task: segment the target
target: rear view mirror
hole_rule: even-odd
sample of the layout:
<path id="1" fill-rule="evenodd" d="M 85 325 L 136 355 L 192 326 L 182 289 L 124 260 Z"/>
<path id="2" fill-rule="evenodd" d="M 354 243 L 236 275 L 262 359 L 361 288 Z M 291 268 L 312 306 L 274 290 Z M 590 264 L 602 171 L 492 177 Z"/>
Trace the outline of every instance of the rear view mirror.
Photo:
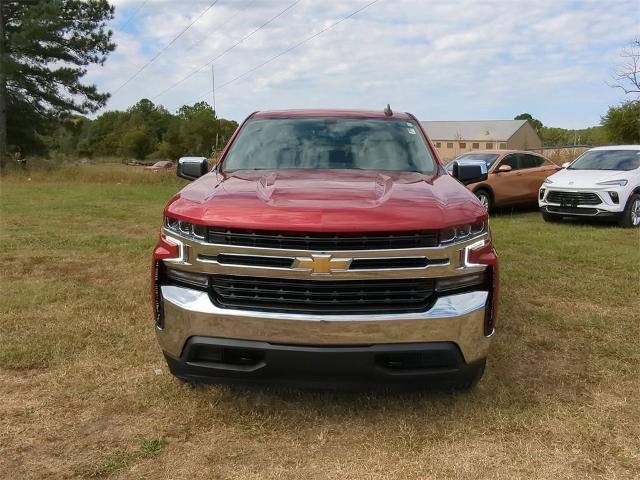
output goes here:
<path id="1" fill-rule="evenodd" d="M 498 172 L 508 172 L 512 170 L 512 167 L 509 165 L 504 164 L 506 165 L 502 165 L 498 168 Z"/>
<path id="2" fill-rule="evenodd" d="M 570 164 L 570 162 L 564 162 L 561 166 L 561 167 L 566 169 Z"/>
<path id="3" fill-rule="evenodd" d="M 465 185 L 487 180 L 488 177 L 486 164 L 482 163 L 474 164 L 461 164 L 454 160 L 452 172 L 453 177 Z"/>
<path id="4" fill-rule="evenodd" d="M 194 180 L 204 175 L 209 172 L 208 161 L 207 157 L 183 157 L 178 160 L 177 175 L 188 180 Z"/>

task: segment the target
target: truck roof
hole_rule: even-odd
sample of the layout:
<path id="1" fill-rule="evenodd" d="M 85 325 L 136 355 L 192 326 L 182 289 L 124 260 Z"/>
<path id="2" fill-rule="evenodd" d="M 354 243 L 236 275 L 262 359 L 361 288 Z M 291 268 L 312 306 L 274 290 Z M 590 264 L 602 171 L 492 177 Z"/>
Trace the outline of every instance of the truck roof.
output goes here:
<path id="1" fill-rule="evenodd" d="M 393 112 L 392 116 L 386 116 L 383 110 L 342 110 L 320 109 L 301 109 L 299 110 L 287 110 L 265 111 L 255 112 L 250 118 L 256 119 L 275 118 L 297 118 L 330 117 L 354 118 L 369 119 L 390 119 L 415 120 L 409 114 L 402 112 Z"/>

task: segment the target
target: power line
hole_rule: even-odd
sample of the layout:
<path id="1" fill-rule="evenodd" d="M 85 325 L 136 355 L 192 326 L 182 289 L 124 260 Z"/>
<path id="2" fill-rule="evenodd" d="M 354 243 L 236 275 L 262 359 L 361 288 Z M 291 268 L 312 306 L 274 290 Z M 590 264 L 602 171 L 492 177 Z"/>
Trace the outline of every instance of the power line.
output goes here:
<path id="1" fill-rule="evenodd" d="M 219 30 L 228 24 L 238 16 L 239 14 L 248 12 L 250 8 L 257 0 L 251 0 L 245 5 L 244 5 L 242 10 L 238 10 L 235 14 L 230 17 L 224 22 L 212 29 L 214 32 Z M 187 47 L 185 51 L 189 51 L 193 49 L 197 45 L 198 45 L 211 35 L 211 32 L 207 36 L 203 36 L 198 40 L 193 43 Z"/>
<path id="2" fill-rule="evenodd" d="M 277 54 L 265 61 L 230 80 L 220 85 L 215 91 L 218 91 L 226 86 L 235 82 L 252 73 L 282 56 L 321 35 L 327 31 L 332 29 L 341 23 L 349 19 L 368 8 L 380 0 L 374 0 L 348 15 L 342 18 L 301 41 Z M 213 91 L 208 91 L 207 93 L 191 101 L 193 102 L 209 95 Z"/>
<path id="3" fill-rule="evenodd" d="M 242 38 L 224 51 L 194 70 L 177 82 L 168 87 L 153 97 L 152 100 L 155 100 L 170 90 L 174 88 L 193 76 L 209 65 L 228 53 L 247 39 L 274 21 L 302 0 L 296 0 L 284 9 Z"/>
<path id="4" fill-rule="evenodd" d="M 192 50 L 193 48 L 201 43 L 212 35 L 217 32 L 232 21 L 242 13 L 247 13 L 250 6 L 254 4 L 258 0 L 250 0 L 244 7 L 243 5 L 243 10 L 239 10 L 233 15 L 219 25 L 213 27 L 211 31 L 208 31 L 206 35 L 202 35 L 199 39 L 187 46 L 183 49 L 183 53 L 186 53 Z M 170 58 L 165 60 L 181 68 L 182 68 L 182 64 Z"/>
<path id="5" fill-rule="evenodd" d="M 119 29 L 122 30 L 130 24 L 134 18 L 138 16 L 139 13 L 144 7 L 148 2 L 148 0 L 145 0 L 131 15 Z"/>
<path id="6" fill-rule="evenodd" d="M 212 8 L 220 0 L 215 0 L 203 11 L 188 25 L 166 45 L 158 52 L 145 64 L 141 67 L 130 77 L 113 92 L 114 96 L 117 93 L 132 80 L 136 77 L 145 69 L 151 64 L 174 43 L 196 23 L 200 18 Z"/>

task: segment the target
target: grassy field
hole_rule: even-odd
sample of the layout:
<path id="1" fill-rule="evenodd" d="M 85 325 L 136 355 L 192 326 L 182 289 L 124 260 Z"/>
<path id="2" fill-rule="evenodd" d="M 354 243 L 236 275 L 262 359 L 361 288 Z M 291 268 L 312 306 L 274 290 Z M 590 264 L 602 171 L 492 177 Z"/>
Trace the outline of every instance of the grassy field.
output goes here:
<path id="1" fill-rule="evenodd" d="M 640 232 L 613 227 L 576 224 L 544 224 L 537 212 L 504 213 L 491 219 L 502 266 L 502 294 L 499 324 L 485 378 L 473 393 L 356 394 L 228 387 L 189 387 L 176 382 L 167 371 L 153 335 L 147 271 L 164 204 L 182 182 L 168 175 L 101 166 L 82 168 L 70 178 L 58 173 L 11 176 L 1 184 L 0 427 L 0 479 L 74 478 L 269 479 L 409 479 L 448 478 L 632 479 L 640 476 Z"/>

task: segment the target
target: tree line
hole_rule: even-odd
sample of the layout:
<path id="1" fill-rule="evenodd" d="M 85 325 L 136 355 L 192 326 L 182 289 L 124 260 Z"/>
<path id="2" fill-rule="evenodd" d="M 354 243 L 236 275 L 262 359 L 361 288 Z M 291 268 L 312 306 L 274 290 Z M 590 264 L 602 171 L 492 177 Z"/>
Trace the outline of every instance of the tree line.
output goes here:
<path id="1" fill-rule="evenodd" d="M 41 137 L 39 144 L 40 153 L 54 157 L 67 158 L 116 157 L 124 159 L 175 159 L 185 155 L 208 156 L 225 145 L 239 124 L 235 121 L 217 118 L 214 109 L 204 101 L 190 106 L 185 104 L 174 115 L 161 105 L 157 105 L 147 99 L 143 99 L 125 111 L 107 111 L 93 120 L 82 116 L 71 116 L 61 119 L 57 127 L 48 135 Z"/>
<path id="2" fill-rule="evenodd" d="M 535 118 L 530 113 L 524 113 L 515 117 L 516 120 L 528 120 L 540 137 L 544 146 L 565 146 L 578 144 L 585 145 L 630 144 L 640 143 L 640 100 L 629 100 L 618 105 L 609 107 L 606 114 L 602 116 L 600 125 L 582 129 L 569 129 L 545 126 L 540 120 Z"/>

